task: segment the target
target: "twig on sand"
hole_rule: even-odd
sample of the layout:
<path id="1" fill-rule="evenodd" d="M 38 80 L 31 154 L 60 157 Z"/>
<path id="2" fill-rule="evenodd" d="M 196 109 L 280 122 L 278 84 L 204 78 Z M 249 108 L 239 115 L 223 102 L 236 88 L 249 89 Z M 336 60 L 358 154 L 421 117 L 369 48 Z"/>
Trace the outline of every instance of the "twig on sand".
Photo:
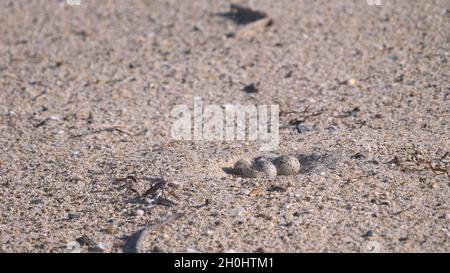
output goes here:
<path id="1" fill-rule="evenodd" d="M 175 221 L 185 215 L 182 213 L 175 213 L 159 223 L 148 226 L 139 231 L 132 235 L 130 239 L 126 244 L 124 248 L 124 252 L 139 253 L 143 252 L 142 251 L 142 247 L 145 241 L 151 232 L 158 230 L 167 225 Z"/>
<path id="2" fill-rule="evenodd" d="M 112 133 L 115 131 L 128 136 L 130 137 L 134 136 L 132 134 L 120 128 L 118 127 L 120 126 L 114 126 L 110 127 L 100 128 L 94 130 L 83 133 L 77 134 L 73 134 L 69 136 L 72 138 L 77 138 L 84 137 L 91 134 L 97 134 L 105 132 Z"/>
<path id="3" fill-rule="evenodd" d="M 162 205 L 168 207 L 170 207 L 176 205 L 176 202 L 172 201 L 168 199 L 165 193 L 165 189 L 167 188 L 167 184 L 168 184 L 164 177 L 161 168 L 160 170 L 160 177 L 161 177 L 155 184 L 142 195 L 144 197 L 148 196 L 152 196 L 152 202 L 153 204 Z M 160 193 L 157 192 L 160 191 Z"/>
<path id="4" fill-rule="evenodd" d="M 161 190 L 162 195 L 165 196 L 164 190 L 165 190 L 167 183 L 167 181 L 165 180 L 162 172 L 160 168 L 160 176 L 161 178 L 149 189 L 142 195 L 144 196 L 156 194 L 158 190 Z"/>

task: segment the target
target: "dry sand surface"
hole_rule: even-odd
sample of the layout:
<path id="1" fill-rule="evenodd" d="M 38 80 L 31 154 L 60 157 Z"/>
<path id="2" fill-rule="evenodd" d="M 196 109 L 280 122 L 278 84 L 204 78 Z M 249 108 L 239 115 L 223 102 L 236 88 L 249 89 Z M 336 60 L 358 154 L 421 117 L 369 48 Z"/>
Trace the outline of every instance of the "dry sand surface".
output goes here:
<path id="1" fill-rule="evenodd" d="M 125 0 L 107 1 L 81 0 L 81 6 L 69 6 L 62 0 L 0 0 L 0 252 L 119 252 L 128 251 L 163 252 L 450 252 L 450 102 L 450 0 L 382 1 L 382 6 L 369 6 L 365 0 L 310 1 L 270 0 L 232 2 L 265 13 L 231 15 L 229 1 Z M 300 159 L 303 169 L 295 176 L 279 176 L 274 179 L 243 179 L 226 171 L 238 158 L 264 155 L 253 141 L 179 141 L 172 139 L 170 132 L 174 120 L 170 114 L 174 106 L 182 104 L 192 107 L 194 95 L 201 97 L 204 104 L 280 105 L 280 144 L 274 153 L 293 155 Z M 150 207 L 151 188 L 161 182 L 162 172 L 166 198 Z M 242 88 L 253 83 L 258 92 L 245 92 Z M 150 227 L 141 237 L 140 229 Z"/>

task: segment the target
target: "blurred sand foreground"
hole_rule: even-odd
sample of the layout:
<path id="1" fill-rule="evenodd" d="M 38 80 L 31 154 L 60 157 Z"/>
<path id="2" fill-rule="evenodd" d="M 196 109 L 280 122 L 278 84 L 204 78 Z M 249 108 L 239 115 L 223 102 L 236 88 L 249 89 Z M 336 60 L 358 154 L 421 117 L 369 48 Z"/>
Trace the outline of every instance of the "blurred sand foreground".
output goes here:
<path id="1" fill-rule="evenodd" d="M 450 0 L 430 1 L 383 1 L 381 6 L 369 6 L 365 0 L 310 1 L 270 0 L 232 2 L 252 9 L 251 13 L 230 8 L 230 1 L 123 0 L 109 1 L 81 0 L 81 6 L 69 6 L 63 0 L 0 0 L 0 252 L 111 252 L 132 251 L 155 252 L 271 252 L 450 252 L 450 114 Z M 240 178 L 226 171 L 240 158 L 263 155 L 253 141 L 181 141 L 172 139 L 170 132 L 173 121 L 171 111 L 177 105 L 192 106 L 195 95 L 209 105 L 280 105 L 280 143 L 274 153 L 295 155 L 302 162 L 302 172 L 294 176 L 280 176 L 272 180 Z M 163 187 L 166 197 L 154 202 Z M 144 237 L 139 231 L 150 226 Z"/>

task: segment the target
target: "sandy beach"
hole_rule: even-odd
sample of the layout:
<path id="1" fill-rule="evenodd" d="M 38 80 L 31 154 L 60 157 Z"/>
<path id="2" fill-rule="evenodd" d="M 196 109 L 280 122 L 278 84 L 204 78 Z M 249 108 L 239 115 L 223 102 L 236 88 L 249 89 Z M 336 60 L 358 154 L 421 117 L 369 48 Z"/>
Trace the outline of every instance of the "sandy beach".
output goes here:
<path id="1" fill-rule="evenodd" d="M 64 0 L 0 0 L 0 252 L 450 252 L 450 1 L 382 0 L 380 5 L 370 5 L 364 0 L 308 1 L 272 0 L 198 0 L 188 1 L 166 0 L 81 0 L 79 5 L 69 5 Z M 173 108 L 182 104 L 192 110 L 195 97 L 201 98 L 203 105 L 275 105 L 279 107 L 279 144 L 270 151 L 261 151 L 258 141 L 196 140 L 173 139 Z M 270 179 L 244 178 L 230 170 L 238 159 L 270 155 L 292 155 L 302 164 L 299 173 Z"/>

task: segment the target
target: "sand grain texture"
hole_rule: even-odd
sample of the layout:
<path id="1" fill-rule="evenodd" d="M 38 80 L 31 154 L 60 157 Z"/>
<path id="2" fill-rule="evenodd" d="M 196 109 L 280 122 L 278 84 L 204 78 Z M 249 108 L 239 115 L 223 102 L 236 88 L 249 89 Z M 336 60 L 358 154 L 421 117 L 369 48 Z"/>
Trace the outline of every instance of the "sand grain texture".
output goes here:
<path id="1" fill-rule="evenodd" d="M 237 24 L 221 14 L 229 12 L 231 2 L 222 0 L 82 1 L 81 6 L 67 6 L 64 1 L 32 0 L 2 0 L 0 8 L 0 252 L 17 252 L 124 251 L 128 239 L 143 227 L 163 222 L 169 215 L 184 214 L 182 218 L 148 235 L 141 247 L 143 252 L 225 251 L 334 252 L 450 252 L 449 113 L 450 73 L 450 1 L 383 1 L 382 6 L 368 6 L 365 1 L 287 1 L 236 1 L 264 13 L 272 22 Z M 295 176 L 280 176 L 273 180 L 243 179 L 226 172 L 238 159 L 260 157 L 257 144 L 249 142 L 174 141 L 170 136 L 172 107 L 179 104 L 193 105 L 193 96 L 202 97 L 204 104 L 279 104 L 281 109 L 280 146 L 274 153 L 297 156 L 303 169 Z M 149 207 L 143 195 L 160 176 L 160 169 L 168 183 L 165 196 L 177 205 Z M 258 92 L 244 92 L 242 88 L 254 82 Z"/>

